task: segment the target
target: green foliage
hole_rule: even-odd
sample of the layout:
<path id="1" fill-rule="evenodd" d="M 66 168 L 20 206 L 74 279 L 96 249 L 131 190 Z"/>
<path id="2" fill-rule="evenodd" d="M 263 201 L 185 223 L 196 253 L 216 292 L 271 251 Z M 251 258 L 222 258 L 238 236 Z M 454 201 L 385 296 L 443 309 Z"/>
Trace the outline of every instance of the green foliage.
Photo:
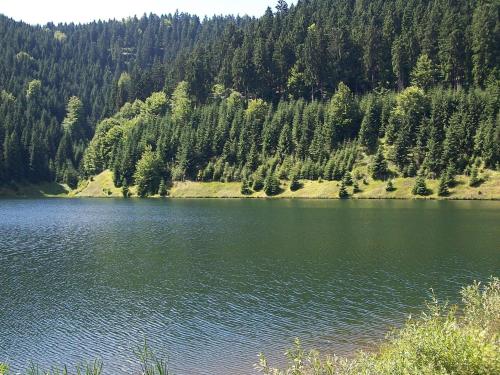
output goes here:
<path id="1" fill-rule="evenodd" d="M 290 190 L 292 191 L 296 191 L 300 189 L 301 188 L 301 184 L 299 180 L 298 175 L 297 173 L 293 173 L 291 176 L 290 181 Z"/>
<path id="2" fill-rule="evenodd" d="M 102 361 L 98 360 L 93 361 L 95 362 L 88 363 L 81 365 L 77 365 L 75 370 L 77 375 L 102 375 Z M 68 375 L 71 373 L 66 366 L 61 368 L 54 367 L 49 370 L 42 370 L 36 365 L 32 363 L 26 373 L 26 375 Z"/>
<path id="3" fill-rule="evenodd" d="M 387 161 L 385 160 L 383 147 L 381 146 L 380 145 L 370 167 L 371 171 L 372 177 L 377 180 L 384 180 L 388 175 L 388 170 Z"/>
<path id="4" fill-rule="evenodd" d="M 151 93 L 151 96 L 146 99 L 144 106 L 144 110 L 147 114 L 155 116 L 160 115 L 164 112 L 167 106 L 167 99 L 165 93 L 161 92 Z M 182 99 L 177 98 L 177 104 L 173 105 L 173 108 L 180 112 L 181 111 L 179 106 L 183 106 L 179 101 Z M 183 118 L 184 114 L 177 113 L 175 116 L 173 112 L 172 117 L 180 116 Z M 178 94 L 177 92 L 173 94 Z"/>
<path id="5" fill-rule="evenodd" d="M 199 175 L 205 180 L 239 180 L 244 167 L 247 177 L 264 164 L 277 163 L 280 177 L 290 173 L 283 165 L 285 158 L 300 166 L 300 179 L 340 180 L 356 161 L 357 145 L 372 154 L 383 138 L 390 159 L 405 176 L 424 167 L 431 177 L 438 177 L 451 162 L 459 174 L 470 168 L 473 159 L 480 156 L 486 168 L 496 169 L 500 162 L 499 120 L 499 83 L 497 30 L 499 4 L 490 1 L 420 2 L 416 0 L 403 2 L 378 0 L 359 2 L 354 6 L 339 6 L 337 0 L 300 1 L 292 7 L 281 0 L 274 14 L 270 9 L 260 18 L 215 17 L 202 21 L 191 15 L 155 15 L 91 24 L 35 28 L 0 15 L 1 45 L 0 94 L 0 184 L 12 181 L 72 181 L 88 177 L 107 168 L 117 172 L 117 182 L 124 178 L 131 184 L 136 164 L 147 144 L 152 145 L 164 169 L 179 179 L 197 179 Z M 101 123 L 111 116 L 118 124 L 107 134 L 100 133 Z M 204 172 L 210 162 L 215 166 L 212 176 Z M 61 134 L 61 122 L 69 135 Z M 387 90 L 396 87 L 399 93 Z"/>
<path id="6" fill-rule="evenodd" d="M 265 192 L 267 196 L 273 196 L 279 194 L 280 190 L 280 182 L 279 180 L 274 173 L 269 173 L 266 177 L 264 183 L 264 192 Z"/>
<path id="7" fill-rule="evenodd" d="M 142 375 L 169 375 L 170 373 L 168 369 L 168 361 L 162 358 L 158 357 L 156 353 L 149 347 L 146 341 L 145 341 L 143 346 L 136 351 L 136 356 L 140 362 Z"/>
<path id="8" fill-rule="evenodd" d="M 438 192 L 438 196 L 444 197 L 449 195 L 449 182 L 448 178 L 446 174 L 443 174 L 439 181 Z"/>
<path id="9" fill-rule="evenodd" d="M 245 178 L 243 178 L 241 184 L 241 188 L 240 190 L 241 194 L 246 195 L 251 195 L 252 191 L 251 192 L 250 186 L 247 179 Z"/>
<path id="10" fill-rule="evenodd" d="M 61 43 L 66 41 L 67 37 L 67 36 L 64 32 L 57 30 L 54 33 L 54 39 Z"/>
<path id="11" fill-rule="evenodd" d="M 0 363 L 0 375 L 8 375 L 9 368 L 6 364 Z"/>
<path id="12" fill-rule="evenodd" d="M 26 98 L 29 99 L 35 99 L 40 96 L 42 86 L 41 81 L 37 79 L 36 79 L 29 82 L 28 85 L 26 92 Z"/>
<path id="13" fill-rule="evenodd" d="M 392 192 L 395 191 L 395 188 L 393 183 L 392 180 L 388 180 L 388 182 L 387 182 L 385 190 L 388 192 Z"/>
<path id="14" fill-rule="evenodd" d="M 168 194 L 168 187 L 163 177 L 160 182 L 160 184 L 158 190 L 158 194 L 162 197 L 166 197 Z"/>
<path id="15" fill-rule="evenodd" d="M 188 91 L 188 85 L 186 81 L 181 81 L 177 86 L 172 94 L 171 100 L 172 120 L 178 123 L 184 123 L 188 120 L 191 110 L 191 102 Z"/>
<path id="16" fill-rule="evenodd" d="M 344 175 L 342 180 L 346 187 L 347 186 L 352 186 L 353 184 L 353 180 L 351 175 L 350 172 L 346 172 Z"/>
<path id="17" fill-rule="evenodd" d="M 138 161 L 135 174 L 134 175 L 134 179 L 137 186 L 137 192 L 138 196 L 143 197 L 150 195 L 154 195 L 158 190 L 160 180 L 159 171 L 159 162 L 157 157 L 155 153 L 154 153 L 149 146 L 144 152 L 140 160 Z"/>
<path id="18" fill-rule="evenodd" d="M 478 176 L 478 168 L 474 165 L 472 168 L 470 175 L 469 186 L 474 187 L 478 186 L 479 185 L 481 180 L 480 179 Z"/>
<path id="19" fill-rule="evenodd" d="M 76 96 L 72 96 L 69 100 L 66 109 L 66 116 L 62 123 L 63 129 L 71 134 L 80 129 L 77 129 L 82 126 L 84 120 L 83 105 L 80 99 Z"/>
<path id="20" fill-rule="evenodd" d="M 418 175 L 415 181 L 415 183 L 412 189 L 412 194 L 415 195 L 425 196 L 429 194 L 429 191 L 426 184 L 425 179 L 422 175 Z"/>
<path id="21" fill-rule="evenodd" d="M 432 62 L 427 54 L 422 54 L 418 59 L 414 68 L 411 74 L 411 83 L 416 86 L 422 89 L 426 90 L 434 84 L 436 76 L 436 71 Z"/>
<path id="22" fill-rule="evenodd" d="M 345 199 L 349 197 L 349 194 L 347 190 L 346 185 L 343 178 L 343 180 L 341 182 L 339 192 L 339 198 L 341 199 Z"/>
<path id="23" fill-rule="evenodd" d="M 253 190 L 257 192 L 262 190 L 264 187 L 264 179 L 262 176 L 258 175 L 259 176 L 256 176 L 253 182 Z"/>
<path id="24" fill-rule="evenodd" d="M 430 375 L 439 374 L 445 375 L 496 374 L 500 372 L 500 352 L 498 348 L 498 324 L 500 317 L 500 281 L 496 277 L 484 285 L 476 283 L 461 290 L 463 309 L 459 310 L 454 306 L 440 305 L 435 298 L 428 304 L 428 308 L 419 319 L 410 318 L 402 329 L 394 331 L 388 336 L 388 340 L 377 352 L 367 353 L 362 352 L 350 359 L 333 356 L 322 357 L 316 350 L 306 351 L 297 339 L 294 347 L 286 352 L 289 365 L 286 369 L 271 368 L 265 356 L 261 354 L 256 369 L 267 375 L 311 375 L 315 374 L 348 375 L 362 374 L 369 375 L 418 374 Z"/>
<path id="25" fill-rule="evenodd" d="M 130 196 L 130 192 L 129 187 L 126 181 L 123 181 L 121 189 L 122 195 L 124 198 L 128 198 Z"/>

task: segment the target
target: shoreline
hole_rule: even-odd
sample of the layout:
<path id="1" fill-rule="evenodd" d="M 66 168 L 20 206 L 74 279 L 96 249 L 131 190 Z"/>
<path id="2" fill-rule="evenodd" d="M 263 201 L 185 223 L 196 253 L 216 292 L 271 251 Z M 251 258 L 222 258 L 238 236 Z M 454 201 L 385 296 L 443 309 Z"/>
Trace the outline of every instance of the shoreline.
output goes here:
<path id="1" fill-rule="evenodd" d="M 123 197 L 121 189 L 114 186 L 111 171 L 107 170 L 89 180 L 81 182 L 77 189 L 72 189 L 65 185 L 54 183 L 30 184 L 21 184 L 8 187 L 0 185 L 0 198 L 90 198 L 151 199 L 266 199 L 277 200 L 281 199 L 300 200 L 310 199 L 317 200 L 340 200 L 339 195 L 340 183 L 336 181 L 318 181 L 302 180 L 300 189 L 291 192 L 288 181 L 281 181 L 281 192 L 274 196 L 267 196 L 262 190 L 248 195 L 241 194 L 241 184 L 237 182 L 199 182 L 193 181 L 173 182 L 166 198 L 155 195 L 144 198 L 137 198 L 135 186 L 130 187 L 131 196 L 127 198 Z M 386 182 L 370 180 L 365 183 L 359 182 L 360 191 L 354 193 L 352 186 L 347 187 L 349 197 L 343 200 L 426 200 L 445 201 L 449 200 L 472 201 L 500 201 L 500 172 L 490 170 L 487 177 L 478 187 L 469 187 L 467 176 L 456 176 L 456 186 L 452 187 L 448 196 L 441 197 L 437 195 L 439 180 L 425 180 L 430 193 L 425 196 L 414 196 L 411 191 L 416 178 L 396 178 L 392 180 L 396 190 L 386 192 Z"/>

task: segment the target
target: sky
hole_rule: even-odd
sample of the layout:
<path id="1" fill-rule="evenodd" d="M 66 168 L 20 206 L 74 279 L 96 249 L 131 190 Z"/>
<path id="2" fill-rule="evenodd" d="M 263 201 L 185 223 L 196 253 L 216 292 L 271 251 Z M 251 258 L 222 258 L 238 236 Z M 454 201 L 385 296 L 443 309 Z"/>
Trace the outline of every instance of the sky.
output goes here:
<path id="1" fill-rule="evenodd" d="M 261 16 L 269 5 L 273 10 L 278 0 L 0 0 L 0 13 L 17 20 L 21 20 L 31 24 L 38 24 L 66 22 L 85 23 L 94 20 L 120 19 L 136 15 L 140 16 L 145 13 L 165 14 L 179 11 L 199 15 L 200 17 L 223 14 Z M 296 3 L 296 0 L 287 0 L 288 4 Z"/>

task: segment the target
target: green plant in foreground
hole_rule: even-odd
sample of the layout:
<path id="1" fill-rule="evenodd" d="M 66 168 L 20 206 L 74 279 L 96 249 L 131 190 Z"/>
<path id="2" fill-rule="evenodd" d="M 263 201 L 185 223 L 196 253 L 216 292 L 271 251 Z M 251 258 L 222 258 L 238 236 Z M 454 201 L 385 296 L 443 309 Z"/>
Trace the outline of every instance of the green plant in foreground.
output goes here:
<path id="1" fill-rule="evenodd" d="M 102 361 L 98 360 L 93 361 L 95 362 L 88 363 L 81 365 L 77 365 L 75 375 L 102 375 Z M 64 366 L 62 368 L 54 367 L 49 370 L 41 370 L 36 364 L 32 363 L 26 373 L 26 375 L 69 375 L 68 367 Z"/>
<path id="2" fill-rule="evenodd" d="M 141 375 L 169 375 L 170 373 L 168 369 L 168 362 L 166 359 L 160 358 L 155 353 L 148 345 L 145 339 L 144 345 L 139 348 L 135 353 L 140 362 L 141 368 Z"/>
<path id="3" fill-rule="evenodd" d="M 316 351 L 305 352 L 297 339 L 294 348 L 286 352 L 289 364 L 285 370 L 271 367 L 264 355 L 260 355 L 256 369 L 267 375 L 348 375 L 361 374 L 365 375 L 414 374 L 432 375 L 436 374 L 443 375 L 500 374 L 500 282 L 498 278 L 493 278 L 486 284 L 475 283 L 461 290 L 463 307 L 459 310 L 457 306 L 440 305 L 435 298 L 428 305 L 427 311 L 418 319 L 409 318 L 404 327 L 389 334 L 387 343 L 375 353 L 360 353 L 350 360 L 334 356 L 323 357 Z"/>
<path id="4" fill-rule="evenodd" d="M 0 363 L 0 375 L 7 375 L 8 373 L 8 369 L 9 369 L 7 365 L 2 363 Z"/>

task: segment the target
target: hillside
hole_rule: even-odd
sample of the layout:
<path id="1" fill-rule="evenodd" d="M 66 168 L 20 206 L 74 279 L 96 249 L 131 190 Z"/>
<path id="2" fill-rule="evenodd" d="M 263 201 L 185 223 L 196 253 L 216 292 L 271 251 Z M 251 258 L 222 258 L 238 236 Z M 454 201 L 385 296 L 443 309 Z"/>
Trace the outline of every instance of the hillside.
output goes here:
<path id="1" fill-rule="evenodd" d="M 0 151 L 0 186 L 55 182 L 75 188 L 81 183 L 109 168 L 113 173 L 113 189 L 126 185 L 138 185 L 138 195 L 156 195 L 161 184 L 180 181 L 231 182 L 263 180 L 267 178 L 339 181 L 356 166 L 362 153 L 371 159 L 382 153 L 392 169 L 385 171 L 395 177 L 435 179 L 477 173 L 474 169 L 498 170 L 500 155 L 499 106 L 500 26 L 498 2 L 486 0 L 434 1 L 427 0 L 395 1 L 309 0 L 289 7 L 284 0 L 258 18 L 224 16 L 201 20 L 188 14 L 155 15 L 80 25 L 69 24 L 32 26 L 0 16 Z M 379 176 L 379 180 L 386 180 L 390 175 Z"/>

